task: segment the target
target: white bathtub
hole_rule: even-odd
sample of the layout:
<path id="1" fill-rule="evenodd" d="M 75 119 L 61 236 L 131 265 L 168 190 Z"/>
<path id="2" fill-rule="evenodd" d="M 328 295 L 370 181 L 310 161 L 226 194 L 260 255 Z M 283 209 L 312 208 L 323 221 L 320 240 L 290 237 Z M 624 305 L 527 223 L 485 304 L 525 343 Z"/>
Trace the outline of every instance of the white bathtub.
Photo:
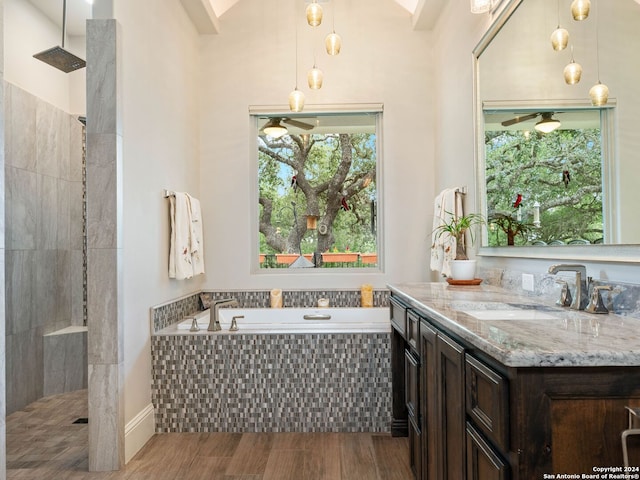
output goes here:
<path id="1" fill-rule="evenodd" d="M 200 330 L 194 334 L 210 333 L 219 334 L 248 333 L 384 333 L 390 332 L 390 320 L 389 309 L 385 307 L 379 308 L 283 308 L 279 309 L 265 308 L 220 308 L 219 313 L 219 318 L 222 330 L 218 332 L 208 332 L 207 328 L 209 324 L 209 309 L 197 314 L 197 320 Z M 192 334 L 190 330 L 193 321 L 189 319 L 180 322 L 176 326 L 167 328 L 161 333 L 172 333 L 169 330 Z M 234 316 L 244 318 L 237 318 L 238 331 L 230 333 L 229 328 Z"/>

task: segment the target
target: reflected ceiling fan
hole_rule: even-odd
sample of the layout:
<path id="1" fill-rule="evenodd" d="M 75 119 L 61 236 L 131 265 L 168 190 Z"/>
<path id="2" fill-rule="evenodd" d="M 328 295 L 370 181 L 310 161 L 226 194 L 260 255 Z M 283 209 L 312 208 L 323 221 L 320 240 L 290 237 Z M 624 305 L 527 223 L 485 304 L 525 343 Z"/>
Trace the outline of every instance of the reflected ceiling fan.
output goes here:
<path id="1" fill-rule="evenodd" d="M 506 127 L 533 119 L 534 119 L 541 115 L 541 120 L 536 123 L 534 127 L 537 131 L 544 133 L 549 133 L 561 126 L 561 122 L 558 120 L 553 118 L 554 112 L 537 112 L 519 116 L 517 116 L 511 119 L 501 122 L 501 125 Z"/>
<path id="2" fill-rule="evenodd" d="M 278 138 L 288 133 L 286 126 L 282 125 L 282 123 L 305 130 L 310 130 L 314 128 L 314 125 L 310 124 L 286 117 L 272 117 L 265 124 L 262 129 L 264 133 L 274 138 Z"/>

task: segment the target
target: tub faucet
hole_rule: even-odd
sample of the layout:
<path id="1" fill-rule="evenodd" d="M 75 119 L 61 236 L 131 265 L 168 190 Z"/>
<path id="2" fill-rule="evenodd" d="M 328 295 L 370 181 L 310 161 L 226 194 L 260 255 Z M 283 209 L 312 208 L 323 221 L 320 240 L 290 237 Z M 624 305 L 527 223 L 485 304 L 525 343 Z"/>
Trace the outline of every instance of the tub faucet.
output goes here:
<path id="1" fill-rule="evenodd" d="M 561 271 L 570 271 L 575 272 L 576 284 L 575 294 L 573 296 L 573 300 L 570 305 L 570 309 L 580 310 L 584 310 L 588 302 L 588 286 L 592 279 L 586 275 L 586 268 L 584 265 L 576 264 L 556 264 L 551 266 L 550 265 L 548 272 L 551 274 L 556 274 Z"/>
<path id="2" fill-rule="evenodd" d="M 219 318 L 219 307 L 232 306 L 238 307 L 238 303 L 236 299 L 232 298 L 227 298 L 225 299 L 214 300 L 211 305 L 212 309 L 212 314 L 210 318 L 210 322 L 207 331 L 220 331 L 221 329 Z"/>

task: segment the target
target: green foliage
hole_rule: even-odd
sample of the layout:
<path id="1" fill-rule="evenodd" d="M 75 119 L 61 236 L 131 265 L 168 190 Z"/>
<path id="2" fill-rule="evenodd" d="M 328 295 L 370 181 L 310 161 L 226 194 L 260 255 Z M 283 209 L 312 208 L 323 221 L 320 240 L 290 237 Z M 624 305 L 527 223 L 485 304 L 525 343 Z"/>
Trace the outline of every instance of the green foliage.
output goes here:
<path id="1" fill-rule="evenodd" d="M 292 245 L 291 250 L 297 252 L 298 241 L 303 254 L 331 250 L 361 252 L 377 252 L 375 227 L 372 223 L 372 213 L 377 195 L 376 184 L 376 135 L 363 133 L 344 136 L 335 134 L 318 134 L 294 136 L 287 135 L 275 141 L 266 137 L 259 137 L 259 192 L 261 200 L 268 199 L 273 205 L 269 224 L 275 231 L 269 231 L 267 225 L 260 225 L 260 253 L 282 253 L 283 245 Z M 318 224 L 326 223 L 329 231 L 322 239 L 324 247 L 319 249 L 320 237 L 317 230 L 306 229 L 306 214 L 315 214 L 319 216 Z M 306 189 L 300 183 L 297 189 L 292 188 L 291 179 L 295 176 L 306 184 Z M 346 212 L 339 208 L 343 195 L 350 209 Z M 264 208 L 261 204 L 260 219 L 264 219 Z M 343 176 L 344 165 L 348 165 L 348 172 Z"/>
<path id="2" fill-rule="evenodd" d="M 466 252 L 465 233 L 469 232 L 471 243 L 475 242 L 473 227 L 484 224 L 485 220 L 481 214 L 473 213 L 457 217 L 457 218 L 450 213 L 446 212 L 451 216 L 449 220 L 439 225 L 434 231 L 434 238 L 439 239 L 442 235 L 446 234 L 456 239 L 456 260 L 464 260 L 468 259 Z"/>
<path id="3" fill-rule="evenodd" d="M 571 130 L 557 130 L 546 135 L 537 132 L 511 131 L 487 132 L 485 136 L 487 201 L 489 217 L 512 214 L 514 198 L 520 193 L 523 198 L 522 205 L 523 223 L 532 224 L 534 202 L 540 203 L 540 227 L 528 229 L 521 234 L 521 243 L 530 243 L 541 240 L 548 243 L 554 240 L 561 240 L 567 243 L 574 239 L 585 239 L 593 241 L 603 236 L 602 189 L 602 168 L 599 129 Z M 505 236 L 501 236 L 498 229 L 495 234 L 489 233 L 489 241 L 492 246 L 506 244 Z M 568 171 L 570 176 L 568 183 L 563 183 L 563 171 Z"/>

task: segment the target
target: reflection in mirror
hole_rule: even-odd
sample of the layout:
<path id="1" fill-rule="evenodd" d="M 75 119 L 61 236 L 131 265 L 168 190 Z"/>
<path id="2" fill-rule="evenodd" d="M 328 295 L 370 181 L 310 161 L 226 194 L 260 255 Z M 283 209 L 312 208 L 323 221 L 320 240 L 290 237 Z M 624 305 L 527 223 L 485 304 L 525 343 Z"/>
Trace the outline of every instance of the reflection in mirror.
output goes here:
<path id="1" fill-rule="evenodd" d="M 294 117 L 287 115 L 261 115 L 256 118 L 258 131 L 257 147 L 259 199 L 258 234 L 260 269 L 287 268 L 378 268 L 378 197 L 380 193 L 376 175 L 379 155 L 377 146 L 379 114 L 375 112 L 316 114 L 308 113 Z"/>
<path id="2" fill-rule="evenodd" d="M 510 0 L 494 26 L 476 49 L 476 105 L 478 132 L 478 200 L 482 211 L 490 216 L 497 214 L 519 217 L 530 227 L 524 235 L 517 235 L 513 241 L 515 245 L 587 241 L 592 245 L 602 241 L 608 244 L 640 245 L 640 225 L 636 211 L 640 196 L 637 180 L 640 176 L 640 140 L 636 126 L 640 111 L 640 97 L 638 90 L 640 63 L 634 60 L 640 50 L 640 36 L 636 33 L 640 20 L 640 5 L 634 1 L 616 0 L 592 2 L 592 12 L 586 20 L 575 22 L 571 15 L 570 0 Z M 515 171 L 517 163 L 501 164 L 501 160 L 526 162 L 526 149 L 546 158 L 547 170 L 534 169 Z M 599 81 L 608 85 L 610 92 L 609 103 L 599 110 L 591 106 L 588 90 Z M 551 47 L 550 36 L 559 24 L 569 31 L 569 48 L 559 52 Z M 563 70 L 573 57 L 583 68 L 581 80 L 572 86 L 565 81 Z M 534 126 L 543 119 L 543 113 L 562 124 L 559 129 L 548 134 L 536 133 Z M 507 245 L 510 241 L 506 233 L 492 230 L 485 236 L 483 246 Z M 596 186 L 597 174 L 595 158 L 600 154 L 600 186 Z M 501 123 L 517 117 L 531 117 L 505 127 Z M 522 207 L 512 208 L 518 193 L 522 194 Z M 574 211 L 579 207 L 584 216 L 567 216 L 568 211 Z M 511 183 L 505 175 L 510 169 L 516 176 Z M 540 205 L 538 218 L 534 218 L 536 200 Z M 563 173 L 569 171 L 569 180 L 565 188 Z M 565 214 L 558 214 L 562 201 Z"/>
<path id="3" fill-rule="evenodd" d="M 605 236 L 603 221 L 603 203 L 600 114 L 599 109 L 577 109 L 563 112 L 553 111 L 523 112 L 517 111 L 485 111 L 485 178 L 489 229 L 488 246 L 519 245 L 549 245 L 602 243 Z"/>

